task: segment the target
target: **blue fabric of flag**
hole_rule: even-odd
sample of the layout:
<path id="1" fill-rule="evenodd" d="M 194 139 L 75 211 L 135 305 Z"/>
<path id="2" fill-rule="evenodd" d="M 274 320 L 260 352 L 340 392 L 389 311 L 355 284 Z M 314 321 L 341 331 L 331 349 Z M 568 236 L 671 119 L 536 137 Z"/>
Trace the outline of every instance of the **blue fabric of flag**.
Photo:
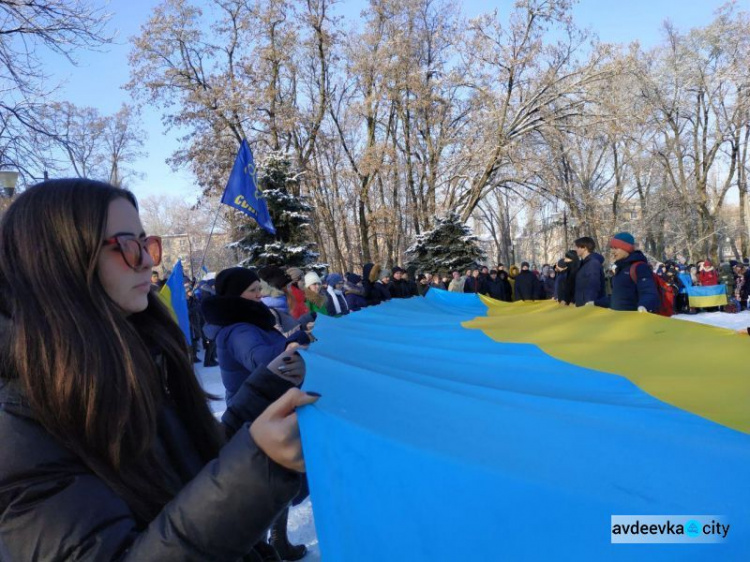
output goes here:
<path id="1" fill-rule="evenodd" d="M 317 342 L 304 354 L 309 368 L 304 388 L 322 393 L 320 401 L 299 411 L 303 445 L 322 559 L 326 562 L 552 560 L 664 561 L 743 560 L 750 550 L 750 436 L 659 401 L 623 377 L 580 367 L 553 358 L 534 345 L 495 342 L 481 331 L 462 328 L 461 322 L 485 315 L 486 308 L 475 296 L 430 289 L 426 297 L 391 301 L 339 319 L 320 316 L 316 323 Z M 718 545 L 611 545 L 611 515 L 722 514 L 734 525 L 730 539 Z"/>
<path id="2" fill-rule="evenodd" d="M 271 234 L 276 234 L 262 191 L 257 187 L 256 170 L 252 153 L 245 139 L 243 139 L 225 189 L 221 202 L 241 211 L 251 217 L 263 228 Z"/>

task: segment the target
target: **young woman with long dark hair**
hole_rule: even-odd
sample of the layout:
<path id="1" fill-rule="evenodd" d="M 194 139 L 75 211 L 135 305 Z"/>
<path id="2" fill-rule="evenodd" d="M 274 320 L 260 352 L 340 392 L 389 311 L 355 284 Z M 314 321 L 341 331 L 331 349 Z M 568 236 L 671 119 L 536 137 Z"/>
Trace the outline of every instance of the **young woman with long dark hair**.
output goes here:
<path id="1" fill-rule="evenodd" d="M 223 427 L 213 419 L 205 394 L 195 376 L 186 339 L 151 289 L 151 271 L 161 258 L 161 240 L 143 233 L 135 199 L 130 192 L 90 180 L 52 180 L 26 190 L 8 209 L 0 226 L 0 438 L 0 560 L 252 560 L 253 547 L 299 489 L 299 472 L 304 471 L 295 408 L 317 399 L 293 387 L 269 406 L 271 397 L 255 392 L 251 380 L 278 376 L 299 382 L 304 374 L 304 362 L 290 351 L 252 375 L 235 406 L 225 415 Z"/>

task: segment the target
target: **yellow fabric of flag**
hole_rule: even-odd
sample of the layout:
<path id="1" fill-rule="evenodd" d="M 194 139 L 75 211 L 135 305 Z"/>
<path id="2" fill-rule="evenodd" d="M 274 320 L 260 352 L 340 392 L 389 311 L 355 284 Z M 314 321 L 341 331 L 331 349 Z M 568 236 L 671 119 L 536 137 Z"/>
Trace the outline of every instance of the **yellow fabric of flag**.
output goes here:
<path id="1" fill-rule="evenodd" d="M 590 306 L 577 308 L 564 306 L 552 301 L 505 303 L 481 296 L 481 300 L 488 306 L 488 315 L 463 323 L 466 328 L 479 329 L 498 342 L 535 344 L 549 355 L 572 364 L 624 377 L 644 391 L 667 403 L 741 432 L 750 433 L 750 340 L 731 330 L 637 312 L 622 312 Z"/>

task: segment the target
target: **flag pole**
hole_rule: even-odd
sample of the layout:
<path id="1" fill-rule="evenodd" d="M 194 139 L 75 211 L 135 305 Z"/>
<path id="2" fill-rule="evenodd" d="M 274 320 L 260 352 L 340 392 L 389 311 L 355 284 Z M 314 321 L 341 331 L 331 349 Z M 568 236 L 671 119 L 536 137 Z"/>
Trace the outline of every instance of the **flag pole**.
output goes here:
<path id="1" fill-rule="evenodd" d="M 207 251 L 209 247 L 213 232 L 221 210 L 221 203 L 219 203 L 216 215 L 214 220 L 212 226 L 203 254 L 201 261 L 200 270 L 202 270 L 204 266 L 206 257 Z"/>

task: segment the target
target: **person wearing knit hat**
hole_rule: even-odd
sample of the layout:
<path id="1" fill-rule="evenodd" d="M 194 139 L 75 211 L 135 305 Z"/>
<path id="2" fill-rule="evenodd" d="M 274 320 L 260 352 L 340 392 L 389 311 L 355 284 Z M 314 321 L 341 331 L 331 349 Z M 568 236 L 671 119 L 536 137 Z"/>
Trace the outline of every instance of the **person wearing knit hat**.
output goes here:
<path id="1" fill-rule="evenodd" d="M 311 271 L 304 275 L 304 284 L 305 288 L 313 287 L 311 286 L 315 285 L 322 285 L 322 281 L 317 273 Z"/>
<path id="2" fill-rule="evenodd" d="M 226 392 L 227 403 L 231 402 L 247 377 L 257 369 L 268 365 L 274 358 L 283 353 L 290 342 L 305 346 L 311 339 L 304 333 L 287 338 L 275 329 L 276 319 L 273 313 L 261 300 L 261 283 L 256 273 L 248 269 L 236 267 L 221 271 L 216 278 L 216 295 L 205 298 L 201 304 L 206 323 L 203 330 L 206 336 L 215 342 L 221 375 Z M 277 398 L 294 384 L 276 386 L 277 381 L 273 381 L 268 391 Z"/>
<path id="3" fill-rule="evenodd" d="M 621 249 L 628 254 L 632 254 L 635 250 L 635 242 L 634 238 L 631 233 L 625 232 L 620 232 L 613 236 L 609 243 L 609 248 L 617 248 Z"/>
<path id="4" fill-rule="evenodd" d="M 387 267 L 382 267 L 378 276 L 378 279 L 372 284 L 372 299 L 375 304 L 390 300 L 392 297 L 388 286 L 390 278 L 390 271 Z"/>
<path id="5" fill-rule="evenodd" d="M 260 279 L 255 271 L 240 267 L 234 267 L 223 270 L 217 275 L 215 286 L 217 296 L 238 297 L 257 281 L 258 283 L 256 300 L 260 300 Z"/>
<path id="6" fill-rule="evenodd" d="M 321 291 L 322 281 L 316 272 L 309 272 L 304 276 L 305 291 L 304 289 L 305 299 L 305 303 L 310 312 L 328 315 L 328 308 L 327 304 L 328 300 L 326 293 Z"/>
<path id="7" fill-rule="evenodd" d="M 304 273 L 301 268 L 294 267 L 290 267 L 286 269 L 286 273 L 294 284 L 304 277 Z"/>
<path id="8" fill-rule="evenodd" d="M 326 290 L 328 313 L 329 316 L 339 317 L 349 313 L 349 308 L 345 297 L 342 291 L 344 281 L 343 276 L 338 273 L 331 273 L 327 276 L 328 286 Z"/>
<path id="9" fill-rule="evenodd" d="M 352 313 L 368 306 L 368 303 L 365 297 L 365 289 L 362 283 L 362 277 L 352 272 L 347 272 L 345 275 L 345 280 L 343 290 L 343 292 L 349 309 Z"/>
<path id="10" fill-rule="evenodd" d="M 607 306 L 613 310 L 626 311 L 657 312 L 660 306 L 658 290 L 653 277 L 653 273 L 644 254 L 640 251 L 635 249 L 635 241 L 633 236 L 626 232 L 621 232 L 614 235 L 609 243 L 611 261 L 615 263 L 615 272 L 612 278 L 612 295 L 598 301 L 596 305 Z"/>

